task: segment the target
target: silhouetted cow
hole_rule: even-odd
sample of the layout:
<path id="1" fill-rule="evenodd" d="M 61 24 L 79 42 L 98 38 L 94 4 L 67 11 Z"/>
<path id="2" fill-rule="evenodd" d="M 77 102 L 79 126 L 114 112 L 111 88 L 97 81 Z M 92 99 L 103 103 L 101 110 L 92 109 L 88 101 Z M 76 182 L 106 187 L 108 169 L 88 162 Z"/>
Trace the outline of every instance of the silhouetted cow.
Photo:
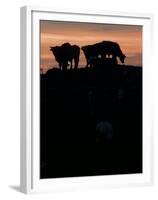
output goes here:
<path id="1" fill-rule="evenodd" d="M 56 60 L 59 64 L 59 68 L 63 70 L 66 70 L 68 66 L 68 62 L 70 62 L 70 68 L 72 69 L 73 66 L 72 63 L 74 59 L 74 68 L 76 69 L 78 67 L 80 52 L 80 47 L 76 45 L 70 45 L 69 43 L 65 43 L 60 46 L 52 47 L 50 47 L 50 52 L 51 50 L 54 55 Z"/>
<path id="2" fill-rule="evenodd" d="M 92 66 L 91 64 L 91 60 L 94 58 L 98 58 L 100 56 L 102 59 L 111 58 L 111 59 L 113 62 L 113 64 L 117 64 L 117 57 L 119 58 L 122 63 L 124 63 L 125 57 L 126 57 L 122 52 L 118 43 L 110 41 L 102 41 L 102 42 L 91 45 L 83 46 L 81 49 L 83 50 L 86 60 L 86 66 L 88 67 L 89 65 Z"/>

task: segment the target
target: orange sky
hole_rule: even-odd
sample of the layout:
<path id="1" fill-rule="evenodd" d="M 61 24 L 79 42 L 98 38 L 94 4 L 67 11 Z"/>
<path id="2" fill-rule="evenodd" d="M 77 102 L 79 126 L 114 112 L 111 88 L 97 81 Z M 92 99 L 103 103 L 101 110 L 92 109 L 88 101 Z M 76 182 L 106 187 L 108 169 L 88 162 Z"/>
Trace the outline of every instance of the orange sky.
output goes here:
<path id="1" fill-rule="evenodd" d="M 63 22 L 47 21 L 45 20 L 40 22 L 40 38 L 41 42 L 40 57 L 40 68 L 42 68 L 44 72 L 53 67 L 58 67 L 58 63 L 56 62 L 52 53 L 50 50 L 50 46 L 59 46 L 66 42 L 80 46 L 80 47 L 85 45 L 92 44 L 106 40 L 110 40 L 119 43 L 122 51 L 127 57 L 125 60 L 125 64 L 133 65 L 142 66 L 142 26 L 128 25 L 103 24 L 91 23 L 67 22 Z M 86 62 L 85 58 L 81 49 L 79 66 L 81 67 L 85 66 Z"/>

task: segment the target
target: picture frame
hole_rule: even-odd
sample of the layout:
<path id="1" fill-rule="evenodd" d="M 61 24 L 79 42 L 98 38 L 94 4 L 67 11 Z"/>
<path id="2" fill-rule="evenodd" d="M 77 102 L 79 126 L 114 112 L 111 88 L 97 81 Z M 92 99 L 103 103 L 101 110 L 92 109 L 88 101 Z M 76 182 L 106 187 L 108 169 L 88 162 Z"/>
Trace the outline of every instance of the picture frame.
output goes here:
<path id="1" fill-rule="evenodd" d="M 20 187 L 22 192 L 27 193 L 45 192 L 64 191 L 68 191 L 82 189 L 90 189 L 101 188 L 103 189 L 111 187 L 120 187 L 146 185 L 151 185 L 153 178 L 153 171 L 152 167 L 153 160 L 152 117 L 152 79 L 151 75 L 152 65 L 152 24 L 153 16 L 150 14 L 111 12 L 103 11 L 74 10 L 56 9 L 25 6 L 21 8 L 21 63 L 20 61 L 21 69 L 21 79 L 20 83 L 21 89 L 20 88 L 21 96 L 21 112 L 20 157 Z M 143 138 L 142 136 L 143 168 L 142 173 L 135 174 L 111 175 L 75 177 L 62 178 L 40 179 L 40 75 L 39 77 L 40 71 L 40 33 L 39 35 L 40 20 L 64 21 L 69 22 L 98 23 L 106 23 L 128 25 L 139 25 L 143 27 L 143 50 L 143 121 Z"/>

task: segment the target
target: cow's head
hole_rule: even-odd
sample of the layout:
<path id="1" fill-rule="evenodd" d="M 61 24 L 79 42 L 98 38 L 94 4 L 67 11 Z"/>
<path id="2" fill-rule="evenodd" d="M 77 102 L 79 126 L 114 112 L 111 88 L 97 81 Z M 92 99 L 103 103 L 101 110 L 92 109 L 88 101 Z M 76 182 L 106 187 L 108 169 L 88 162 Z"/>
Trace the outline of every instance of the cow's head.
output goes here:
<path id="1" fill-rule="evenodd" d="M 87 54 L 89 49 L 89 45 L 85 46 L 81 47 L 81 48 L 85 55 L 86 54 Z"/>
<path id="2" fill-rule="evenodd" d="M 121 54 L 120 56 L 120 60 L 123 64 L 124 63 L 126 56 L 123 54 Z"/>
<path id="3" fill-rule="evenodd" d="M 57 48 L 57 46 L 55 47 L 50 47 L 50 51 L 54 52 Z"/>
<path id="4" fill-rule="evenodd" d="M 59 61 L 61 60 L 61 55 L 62 57 L 61 51 L 61 47 L 57 46 L 53 47 L 50 47 L 50 52 L 51 50 L 54 55 L 56 60 Z"/>
<path id="5" fill-rule="evenodd" d="M 84 51 L 86 47 L 84 46 L 80 48 L 83 50 Z"/>

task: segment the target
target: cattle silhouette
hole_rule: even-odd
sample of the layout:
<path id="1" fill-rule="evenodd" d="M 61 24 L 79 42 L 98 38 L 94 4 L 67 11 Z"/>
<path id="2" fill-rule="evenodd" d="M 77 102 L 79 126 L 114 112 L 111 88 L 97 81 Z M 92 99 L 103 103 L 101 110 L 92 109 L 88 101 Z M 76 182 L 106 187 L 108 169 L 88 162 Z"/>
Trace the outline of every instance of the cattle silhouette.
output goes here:
<path id="1" fill-rule="evenodd" d="M 69 43 L 65 43 L 60 46 L 50 47 L 50 52 L 51 50 L 54 55 L 55 59 L 59 64 L 59 69 L 63 70 L 67 70 L 67 68 L 69 64 L 70 61 L 70 69 L 72 69 L 73 67 L 73 60 L 74 62 L 74 67 L 76 70 L 78 67 L 80 52 L 80 47 L 76 45 L 72 45 Z"/>
<path id="2" fill-rule="evenodd" d="M 86 60 L 86 67 L 90 66 L 91 67 L 93 66 L 91 61 L 95 58 L 101 57 L 103 59 L 107 59 L 111 60 L 113 64 L 118 64 L 117 57 L 120 59 L 121 63 L 124 63 L 125 57 L 126 57 L 121 50 L 119 44 L 115 42 L 109 41 L 103 41 L 92 45 L 83 46 L 81 49 L 83 50 Z"/>

